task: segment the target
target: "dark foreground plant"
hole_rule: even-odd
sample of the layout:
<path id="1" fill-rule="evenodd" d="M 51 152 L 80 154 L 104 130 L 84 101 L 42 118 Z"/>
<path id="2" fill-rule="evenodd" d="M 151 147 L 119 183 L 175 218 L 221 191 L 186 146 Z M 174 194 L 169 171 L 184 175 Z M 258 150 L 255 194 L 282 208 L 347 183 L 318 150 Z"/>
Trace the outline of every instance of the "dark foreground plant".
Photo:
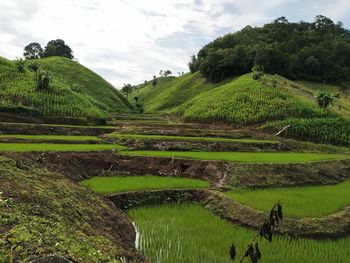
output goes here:
<path id="1" fill-rule="evenodd" d="M 262 239 L 266 239 L 270 242 L 272 242 L 273 233 L 278 226 L 283 220 L 283 214 L 282 207 L 280 203 L 276 203 L 271 210 L 269 216 L 265 220 L 263 224 L 260 228 L 258 232 L 254 237 L 252 241 L 248 246 L 248 247 L 244 254 L 240 260 L 240 262 L 243 262 L 245 258 L 249 258 L 252 263 L 256 263 L 260 260 L 262 255 L 259 247 L 259 243 Z M 229 252 L 232 260 L 234 261 L 236 257 L 236 249 L 233 243 Z"/>

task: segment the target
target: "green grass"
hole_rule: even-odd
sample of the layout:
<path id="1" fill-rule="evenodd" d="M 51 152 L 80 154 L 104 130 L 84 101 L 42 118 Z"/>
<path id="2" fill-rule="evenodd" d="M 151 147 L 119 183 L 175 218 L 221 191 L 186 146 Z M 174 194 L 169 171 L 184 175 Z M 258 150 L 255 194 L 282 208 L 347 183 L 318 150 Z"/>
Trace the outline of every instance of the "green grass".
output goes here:
<path id="1" fill-rule="evenodd" d="M 229 257 L 229 249 L 232 243 L 235 243 L 237 250 L 237 263 L 239 261 L 256 232 L 245 228 L 236 226 L 224 221 L 198 205 L 183 204 L 179 205 L 171 204 L 159 206 L 143 207 L 130 210 L 129 215 L 135 223 L 140 235 L 137 245 L 149 258 L 151 262 L 173 263 L 182 262 L 190 263 L 205 262 L 219 263 L 232 262 Z M 295 239 L 285 236 L 276 236 L 271 243 L 264 240 L 260 242 L 260 247 L 262 254 L 261 262 L 271 263 L 272 262 L 294 263 L 301 262 L 332 262 L 343 263 L 348 262 L 350 255 L 349 249 L 350 245 L 350 238 L 346 238 L 335 241 L 320 241 L 304 239 Z"/>
<path id="2" fill-rule="evenodd" d="M 165 140 L 186 141 L 194 141 L 215 142 L 223 142 L 232 143 L 236 142 L 243 143 L 254 143 L 269 144 L 273 144 L 278 143 L 278 141 L 268 140 L 246 139 L 235 139 L 225 138 L 203 137 L 195 137 L 181 136 L 159 135 L 154 135 L 132 134 L 123 134 L 113 133 L 109 135 L 110 138 L 121 139 L 132 139 L 153 140 Z"/>
<path id="3" fill-rule="evenodd" d="M 184 189 L 205 188 L 209 188 L 209 183 L 206 181 L 196 179 L 180 178 L 171 177 L 149 176 L 128 176 L 126 177 L 95 177 L 82 181 L 80 185 L 87 187 L 96 192 L 104 194 L 109 194 L 121 192 L 133 191 L 146 190 L 169 189 Z"/>
<path id="4" fill-rule="evenodd" d="M 69 59 L 58 57 L 53 57 L 37 60 L 35 60 L 41 68 L 50 72 L 51 77 L 49 90 L 41 91 L 37 91 L 36 84 L 35 74 L 27 69 L 23 73 L 19 72 L 14 62 L 0 57 L 0 111 L 25 115 L 56 116 L 62 117 L 66 116 L 83 117 L 104 117 L 108 115 L 108 112 L 130 112 L 131 106 L 113 86 L 108 83 L 99 76 L 78 63 Z M 32 60 L 26 64 L 34 62 Z"/>
<path id="5" fill-rule="evenodd" d="M 280 200 L 285 208 L 284 212 L 286 216 L 295 217 L 319 217 L 334 213 L 341 209 L 343 207 L 350 204 L 350 196 L 349 192 L 350 186 L 350 181 L 346 181 L 337 185 L 317 186 L 304 187 L 282 188 L 251 190 L 236 190 L 225 193 L 241 203 L 263 211 L 269 211 L 277 199 Z"/>
<path id="6" fill-rule="evenodd" d="M 117 150 L 124 149 L 123 146 L 108 144 L 65 144 L 43 143 L 39 143 L 35 144 L 29 143 L 0 143 L 0 152 L 26 152 L 49 151 L 58 151 L 56 152 L 65 151 L 94 151 L 111 150 L 115 149 Z"/>
<path id="7" fill-rule="evenodd" d="M 288 153 L 252 152 L 200 152 L 168 151 L 123 151 L 120 153 L 125 155 L 140 156 L 158 157 L 175 158 L 184 158 L 204 160 L 214 160 L 221 161 L 238 162 L 261 163 L 299 163 L 320 161 L 327 160 L 331 160 L 346 159 L 350 158 L 350 155 L 333 154 L 311 153 Z"/>
<path id="8" fill-rule="evenodd" d="M 101 141 L 101 139 L 95 136 L 79 136 L 61 135 L 0 135 L 0 139 L 16 139 L 35 140 L 49 140 L 47 141 L 53 140 L 72 141 Z"/>

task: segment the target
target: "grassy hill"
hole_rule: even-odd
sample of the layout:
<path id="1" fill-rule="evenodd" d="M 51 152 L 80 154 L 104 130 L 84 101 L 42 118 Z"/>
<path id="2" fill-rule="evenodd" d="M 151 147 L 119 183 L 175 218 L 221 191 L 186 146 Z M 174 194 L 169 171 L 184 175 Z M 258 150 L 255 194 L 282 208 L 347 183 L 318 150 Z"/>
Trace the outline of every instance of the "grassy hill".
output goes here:
<path id="1" fill-rule="evenodd" d="M 237 78 L 226 80 L 216 84 L 206 81 L 198 72 L 193 74 L 187 74 L 178 78 L 163 81 L 154 87 L 150 84 L 135 90 L 130 97 L 131 101 L 134 96 L 139 96 L 139 102 L 143 105 L 145 112 L 156 112 L 161 111 L 169 113 L 175 113 L 180 115 L 187 119 L 210 122 L 217 121 L 232 124 L 257 124 L 272 120 L 279 120 L 289 117 L 332 117 L 337 114 L 333 111 L 322 109 L 318 106 L 312 94 L 300 89 L 294 89 L 292 83 L 281 77 L 266 76 L 263 83 L 252 79 L 251 75 L 247 74 Z M 277 81 L 276 88 L 271 83 L 274 78 Z"/>
<path id="2" fill-rule="evenodd" d="M 21 114 L 44 116 L 63 116 L 86 117 L 100 117 L 107 116 L 109 112 L 130 112 L 131 106 L 115 88 L 98 75 L 78 63 L 68 59 L 60 57 L 52 57 L 43 59 L 27 61 L 26 66 L 30 63 L 36 62 L 42 69 L 49 72 L 51 77 L 50 82 L 50 89 L 43 91 L 37 90 L 36 85 L 35 73 L 26 68 L 24 73 L 19 72 L 15 62 L 0 57 L 0 111 L 5 112 Z"/>
<path id="3" fill-rule="evenodd" d="M 153 87 L 151 82 L 146 85 L 140 89 L 136 90 L 130 97 L 131 99 L 136 96 L 138 96 L 141 104 L 142 104 L 146 112 L 153 112 L 163 110 L 168 111 L 173 108 L 178 106 L 199 94 L 212 89 L 219 86 L 221 84 L 214 84 L 207 82 L 202 78 L 198 72 L 194 74 L 185 74 L 184 76 L 177 78 L 160 78 L 157 85 Z"/>
<path id="4" fill-rule="evenodd" d="M 287 125 L 293 125 L 288 131 L 287 135 L 294 138 L 300 138 L 317 142 L 328 143 L 350 146 L 350 123 L 347 119 L 350 114 L 350 109 L 346 91 L 334 85 L 325 85 L 309 82 L 294 82 L 277 75 L 265 75 L 261 81 L 253 80 L 251 74 L 229 79 L 215 84 L 207 81 L 198 73 L 188 74 L 178 78 L 160 80 L 154 88 L 150 83 L 135 89 L 129 98 L 139 96 L 139 102 L 146 112 L 160 112 L 178 115 L 187 120 L 207 123 L 220 122 L 238 126 L 255 125 L 261 126 L 265 129 L 276 131 Z M 320 91 L 325 91 L 340 94 L 340 98 L 328 110 L 318 106 L 315 97 Z"/>

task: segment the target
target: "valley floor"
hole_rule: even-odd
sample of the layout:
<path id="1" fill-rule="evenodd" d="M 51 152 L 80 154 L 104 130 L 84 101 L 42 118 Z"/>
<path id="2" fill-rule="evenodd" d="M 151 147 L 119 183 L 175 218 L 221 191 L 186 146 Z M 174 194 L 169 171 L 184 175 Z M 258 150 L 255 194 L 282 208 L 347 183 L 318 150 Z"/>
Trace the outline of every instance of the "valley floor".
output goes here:
<path id="1" fill-rule="evenodd" d="M 350 178 L 350 148 L 321 145 L 290 140 L 257 131 L 231 128 L 226 130 L 210 125 L 176 122 L 160 116 L 144 115 L 115 115 L 113 121 L 107 126 L 98 126 L 13 123 L 0 123 L 0 245 L 0 262 L 28 262 L 54 254 L 75 262 L 181 262 L 230 262 L 229 251 L 232 242 L 236 245 L 238 258 L 243 255 L 247 246 L 267 216 L 268 212 L 277 201 L 282 204 L 285 217 L 281 226 L 276 229 L 277 234 L 271 244 L 265 240 L 260 240 L 263 262 L 349 262 L 350 199 L 348 193 Z"/>

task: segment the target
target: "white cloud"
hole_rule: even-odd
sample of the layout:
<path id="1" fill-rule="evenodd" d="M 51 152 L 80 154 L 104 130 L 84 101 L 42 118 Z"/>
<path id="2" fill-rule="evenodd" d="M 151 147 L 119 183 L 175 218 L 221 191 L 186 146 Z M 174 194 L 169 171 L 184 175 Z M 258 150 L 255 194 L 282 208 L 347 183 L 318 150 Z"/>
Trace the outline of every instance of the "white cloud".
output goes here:
<path id="1" fill-rule="evenodd" d="M 0 0 L 0 55 L 10 58 L 21 56 L 24 46 L 29 43 L 35 41 L 44 45 L 51 39 L 62 38 L 70 45 L 80 62 L 99 73 L 116 86 L 121 86 L 124 82 L 136 83 L 150 78 L 161 69 L 169 69 L 174 72 L 187 70 L 187 65 L 190 55 L 196 53 L 198 49 L 221 34 L 237 30 L 248 24 L 260 25 L 282 15 L 288 17 L 288 8 L 307 7 L 311 15 L 305 19 L 310 21 L 316 13 L 329 15 L 333 18 L 339 20 L 347 18 L 350 8 L 349 2 L 344 0 L 337 0 L 330 3 L 324 0 L 317 3 L 313 1 L 261 0 L 146 0 L 49 0 Z M 308 12 L 302 12 L 303 16 L 298 17 L 293 11 L 293 19 L 304 19 Z"/>

